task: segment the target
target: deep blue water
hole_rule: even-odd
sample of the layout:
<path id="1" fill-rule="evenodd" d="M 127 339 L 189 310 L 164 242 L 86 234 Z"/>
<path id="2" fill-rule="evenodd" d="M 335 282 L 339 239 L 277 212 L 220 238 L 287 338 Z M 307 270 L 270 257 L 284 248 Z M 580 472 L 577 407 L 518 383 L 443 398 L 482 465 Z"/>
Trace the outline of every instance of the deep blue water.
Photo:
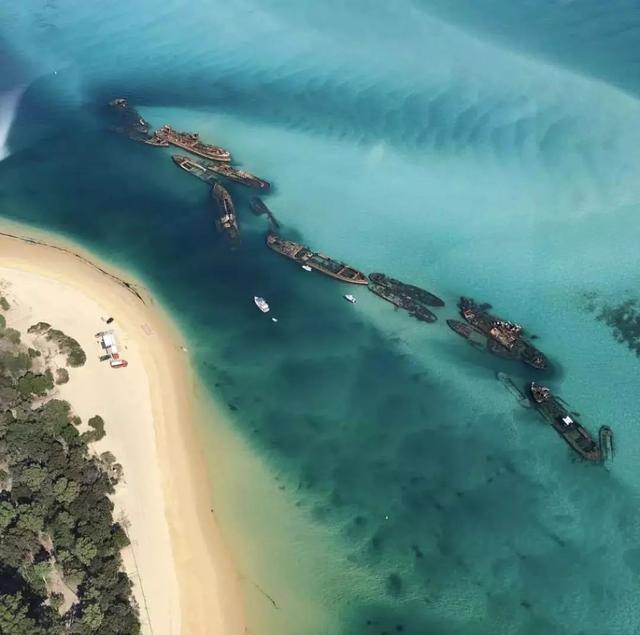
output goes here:
<path id="1" fill-rule="evenodd" d="M 230 433 L 246 444 L 272 490 L 257 521 L 241 500 L 224 503 L 223 528 L 244 526 L 243 536 L 230 539 L 245 570 L 244 551 L 260 551 L 260 562 L 245 574 L 278 601 L 276 610 L 246 583 L 251 628 L 254 633 L 332 633 L 629 635 L 640 631 L 640 611 L 636 600 L 640 570 L 638 361 L 585 307 L 591 297 L 604 304 L 638 296 L 640 126 L 634 34 L 640 15 L 633 3 L 491 2 L 483 12 L 474 3 L 400 2 L 384 7 L 335 0 L 313 6 L 282 0 L 203 3 L 111 2 L 109 10 L 78 1 L 29 1 L 0 12 L 3 110 L 12 120 L 0 169 L 1 215 L 67 235 L 139 276 L 185 328 L 198 374 L 228 414 Z M 167 154 L 111 134 L 102 104 L 114 95 L 126 95 L 156 126 L 168 121 L 231 149 L 244 166 L 276 183 L 268 201 L 287 233 L 367 271 L 382 270 L 427 287 L 448 301 L 437 325 L 419 324 L 359 288 L 355 307 L 340 299 L 347 288 L 301 270 L 263 247 L 264 220 L 249 214 L 244 193 L 234 186 L 243 230 L 243 248 L 232 254 L 216 233 L 206 187 L 175 168 Z M 468 347 L 444 326 L 460 294 L 474 295 L 531 328 L 557 368 L 549 380 L 580 413 L 591 431 L 608 422 L 616 431 L 618 455 L 610 469 L 581 464 L 533 412 L 520 408 L 493 376 L 504 369 L 522 384 L 533 376 L 525 368 L 482 355 Z M 226 473 L 251 499 L 262 485 L 230 461 Z M 263 319 L 251 302 L 256 293 L 267 297 L 280 322 Z"/>

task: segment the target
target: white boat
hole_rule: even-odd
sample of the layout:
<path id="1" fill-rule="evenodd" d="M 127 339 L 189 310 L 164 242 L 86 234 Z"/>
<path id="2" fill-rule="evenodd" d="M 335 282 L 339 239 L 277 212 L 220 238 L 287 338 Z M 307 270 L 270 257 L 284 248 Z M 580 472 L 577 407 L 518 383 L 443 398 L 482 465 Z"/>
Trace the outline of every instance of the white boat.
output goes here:
<path id="1" fill-rule="evenodd" d="M 312 268 L 308 265 L 304 264 L 306 265 L 302 265 L 302 269 L 308 272 L 311 272 L 312 270 Z"/>
<path id="2" fill-rule="evenodd" d="M 347 294 L 343 296 L 348 302 L 352 303 L 356 303 L 356 299 L 353 295 L 349 294 Z"/>
<path id="3" fill-rule="evenodd" d="M 264 299 L 264 298 L 258 296 L 254 296 L 254 301 L 257 307 L 264 313 L 265 313 L 269 312 L 270 308 L 268 304 Z"/>

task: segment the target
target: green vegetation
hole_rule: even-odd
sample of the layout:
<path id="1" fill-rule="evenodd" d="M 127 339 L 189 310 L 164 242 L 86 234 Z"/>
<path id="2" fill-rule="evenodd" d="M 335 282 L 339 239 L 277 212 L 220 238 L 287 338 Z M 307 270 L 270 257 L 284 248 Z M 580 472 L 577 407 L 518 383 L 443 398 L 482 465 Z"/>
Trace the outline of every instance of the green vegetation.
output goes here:
<path id="1" fill-rule="evenodd" d="M 104 437 L 104 421 L 98 415 L 89 419 L 90 430 L 80 435 L 76 427 L 80 422 L 67 402 L 50 398 L 55 379 L 49 368 L 42 373 L 31 368 L 37 356 L 20 343 L 19 335 L 7 337 L 5 325 L 0 343 L 0 634 L 12 635 L 136 635 L 140 630 L 138 615 L 132 601 L 130 580 L 122 570 L 120 550 L 129 543 L 124 529 L 112 518 L 113 505 L 108 497 L 121 474 L 121 468 L 111 453 L 105 453 L 98 458 L 88 454 L 87 443 Z M 61 577 L 77 598 L 69 605 L 61 594 L 52 592 L 47 579 Z M 49 335 L 53 332 L 49 325 L 34 325 L 29 331 Z M 56 373 L 56 383 L 61 378 L 68 381 L 68 371 L 60 368 Z M 54 330 L 51 338 L 58 342 L 67 337 Z"/>
<path id="2" fill-rule="evenodd" d="M 97 441 L 101 439 L 105 436 L 104 424 L 104 420 L 98 414 L 88 420 L 88 425 L 93 429 L 82 434 L 85 441 L 88 442 Z"/>
<path id="3" fill-rule="evenodd" d="M 58 368 L 55 373 L 55 385 L 59 385 L 67 383 L 69 380 L 69 372 L 64 368 Z"/>
<path id="4" fill-rule="evenodd" d="M 68 365 L 72 367 L 79 367 L 85 364 L 86 360 L 86 355 L 79 343 L 73 338 L 56 329 L 53 329 L 49 323 L 44 322 L 40 322 L 28 328 L 27 332 L 31 334 L 44 335 L 47 340 L 55 343 L 62 354 L 66 355 Z"/>
<path id="5" fill-rule="evenodd" d="M 112 484 L 115 486 L 121 479 L 123 472 L 121 464 L 117 463 L 114 455 L 110 451 L 105 451 L 100 456 L 101 463 L 108 474 Z M 0 478 L 2 477 L 2 473 L 0 470 Z"/>
<path id="6" fill-rule="evenodd" d="M 12 344 L 20 344 L 20 333 L 16 329 L 10 328 L 6 326 L 6 318 L 0 314 L 0 339 L 4 339 L 8 340 Z"/>
<path id="7" fill-rule="evenodd" d="M 27 372 L 17 380 L 16 387 L 17 391 L 22 397 L 26 398 L 31 395 L 42 396 L 46 395 L 48 391 L 53 388 L 53 376 L 50 370 L 46 370 L 45 374 L 34 374 L 30 371 Z"/>
<path id="8" fill-rule="evenodd" d="M 9 302 L 8 301 L 4 296 L 0 296 L 0 308 L 4 311 L 5 311 L 9 310 L 10 306 Z"/>
<path id="9" fill-rule="evenodd" d="M 5 338 L 9 340 L 13 344 L 20 344 L 20 332 L 15 329 L 7 327 L 5 328 L 0 336 Z"/>

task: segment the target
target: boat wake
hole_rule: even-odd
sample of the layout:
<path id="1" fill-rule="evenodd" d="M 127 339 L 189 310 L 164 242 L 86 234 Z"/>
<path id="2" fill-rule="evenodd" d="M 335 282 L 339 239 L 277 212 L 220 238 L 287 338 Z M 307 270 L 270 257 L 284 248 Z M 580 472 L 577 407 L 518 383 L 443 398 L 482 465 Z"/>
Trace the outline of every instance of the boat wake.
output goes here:
<path id="1" fill-rule="evenodd" d="M 20 101 L 25 89 L 24 85 L 0 94 L 0 161 L 8 157 L 10 153 L 8 142 L 10 132 Z"/>

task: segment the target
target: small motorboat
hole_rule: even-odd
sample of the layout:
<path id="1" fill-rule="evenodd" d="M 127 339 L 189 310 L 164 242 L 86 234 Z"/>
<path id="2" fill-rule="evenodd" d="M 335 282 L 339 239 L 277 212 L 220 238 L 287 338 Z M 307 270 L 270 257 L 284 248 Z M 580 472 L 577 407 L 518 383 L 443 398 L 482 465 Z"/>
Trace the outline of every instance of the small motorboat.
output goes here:
<path id="1" fill-rule="evenodd" d="M 267 302 L 266 302 L 264 298 L 258 296 L 254 296 L 254 301 L 257 307 L 264 313 L 265 313 L 269 312 L 270 308 Z"/>
<path id="2" fill-rule="evenodd" d="M 304 264 L 306 265 L 302 265 L 302 269 L 308 272 L 311 272 L 312 270 L 312 268 L 308 265 Z"/>
<path id="3" fill-rule="evenodd" d="M 356 303 L 356 299 L 353 295 L 349 294 L 347 294 L 343 296 L 347 301 L 353 304 Z"/>
<path id="4" fill-rule="evenodd" d="M 272 322 L 277 323 L 278 321 L 278 319 L 274 317 L 271 318 Z"/>

